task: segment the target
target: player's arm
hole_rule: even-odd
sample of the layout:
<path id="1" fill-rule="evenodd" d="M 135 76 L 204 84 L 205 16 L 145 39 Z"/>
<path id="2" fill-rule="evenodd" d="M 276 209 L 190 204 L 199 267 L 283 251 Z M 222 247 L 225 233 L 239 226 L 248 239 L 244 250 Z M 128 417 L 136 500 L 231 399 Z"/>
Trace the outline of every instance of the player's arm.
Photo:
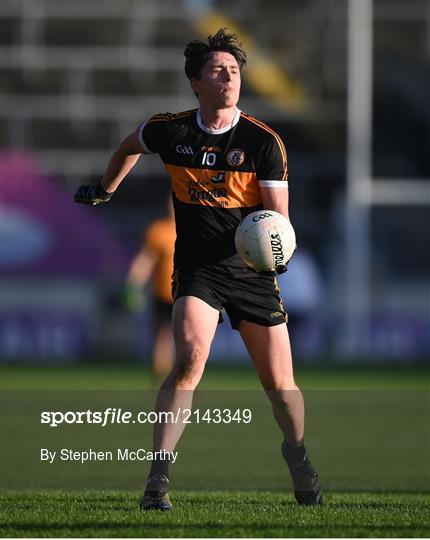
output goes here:
<path id="1" fill-rule="evenodd" d="M 261 196 L 263 207 L 268 210 L 272 210 L 280 213 L 289 219 L 289 214 L 288 207 L 289 203 L 288 188 L 288 169 L 286 149 L 279 135 L 272 131 L 270 136 L 268 136 L 257 157 L 257 178 Z"/>
<path id="2" fill-rule="evenodd" d="M 289 204 L 288 181 L 284 181 L 280 182 L 275 182 L 283 187 L 265 187 L 264 182 L 260 182 L 260 190 L 262 201 L 263 206 L 265 209 L 272 210 L 278 212 L 282 214 L 289 219 L 289 213 L 288 208 Z"/>
<path id="3" fill-rule="evenodd" d="M 145 308 L 147 299 L 144 291 L 144 287 L 152 276 L 158 261 L 158 256 L 151 248 L 145 245 L 138 252 L 131 262 L 129 270 L 124 284 L 123 299 L 126 308 L 132 311 L 141 311 Z"/>
<path id="4" fill-rule="evenodd" d="M 148 282 L 153 273 L 158 260 L 157 254 L 152 249 L 145 245 L 136 255 L 131 262 L 128 274 L 125 281 L 130 285 L 136 287 L 141 287 Z"/>
<path id="5" fill-rule="evenodd" d="M 280 213 L 289 219 L 288 167 L 286 149 L 280 137 L 268 128 L 266 131 L 270 131 L 272 136 L 267 139 L 258 156 L 256 173 L 263 207 L 268 210 L 272 210 Z M 281 273 L 286 271 L 286 265 L 276 266 L 276 272 Z"/>
<path id="6" fill-rule="evenodd" d="M 264 182 L 260 182 L 260 192 L 261 194 L 263 207 L 268 210 L 272 210 L 281 213 L 289 220 L 288 203 L 289 205 L 288 181 L 285 180 L 281 181 L 273 182 L 283 187 L 267 187 L 267 184 L 273 185 L 267 181 L 265 188 L 264 186 Z M 281 265 L 276 267 L 276 272 L 279 274 L 284 273 L 287 269 L 287 265 Z"/>
<path id="7" fill-rule="evenodd" d="M 137 162 L 143 151 L 139 138 L 139 128 L 123 140 L 111 157 L 104 175 L 99 183 L 95 186 L 81 186 L 77 191 L 74 198 L 75 202 L 85 204 L 95 205 L 100 203 L 109 201 L 114 192 L 129 172 Z"/>

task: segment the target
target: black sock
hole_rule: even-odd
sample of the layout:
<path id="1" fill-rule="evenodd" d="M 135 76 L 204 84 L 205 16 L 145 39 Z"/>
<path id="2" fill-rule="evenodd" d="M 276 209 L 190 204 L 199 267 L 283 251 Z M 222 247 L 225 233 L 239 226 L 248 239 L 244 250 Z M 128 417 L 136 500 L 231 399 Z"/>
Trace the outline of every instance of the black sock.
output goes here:
<path id="1" fill-rule="evenodd" d="M 163 475 L 169 478 L 169 470 L 170 460 L 166 458 L 167 459 L 161 459 L 157 458 L 152 461 L 151 470 L 150 468 L 149 478 L 155 475 Z"/>
<path id="2" fill-rule="evenodd" d="M 281 447 L 282 454 L 289 467 L 294 467 L 299 466 L 308 461 L 306 449 L 303 443 L 298 447 L 294 447 L 290 445 L 284 440 Z"/>

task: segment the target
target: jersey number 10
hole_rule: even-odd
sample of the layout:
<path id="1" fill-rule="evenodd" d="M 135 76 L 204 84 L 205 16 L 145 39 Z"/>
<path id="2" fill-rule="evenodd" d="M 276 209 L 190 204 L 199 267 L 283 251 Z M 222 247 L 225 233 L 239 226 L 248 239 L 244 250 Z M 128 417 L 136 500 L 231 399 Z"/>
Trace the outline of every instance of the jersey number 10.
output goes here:
<path id="1" fill-rule="evenodd" d="M 215 164 L 216 160 L 216 154 L 212 152 L 204 152 L 202 161 L 202 165 L 205 165 L 212 166 Z"/>

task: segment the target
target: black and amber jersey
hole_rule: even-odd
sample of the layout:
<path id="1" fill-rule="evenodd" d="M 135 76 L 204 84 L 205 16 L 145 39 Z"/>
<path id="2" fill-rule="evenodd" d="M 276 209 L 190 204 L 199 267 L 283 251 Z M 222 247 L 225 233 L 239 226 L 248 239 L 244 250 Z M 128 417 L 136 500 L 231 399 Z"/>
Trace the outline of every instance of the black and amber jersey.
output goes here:
<path id="1" fill-rule="evenodd" d="M 174 114 L 157 114 L 141 126 L 139 137 L 144 153 L 158 153 L 171 177 L 177 236 L 175 248 L 175 268 L 206 265 L 218 263 L 224 266 L 238 269 L 247 267 L 236 253 L 234 241 L 235 231 L 240 221 L 246 215 L 263 207 L 259 185 L 287 187 L 287 159 L 284 145 L 279 135 L 262 122 L 238 110 L 230 127 L 209 131 L 203 124 L 198 109 Z"/>

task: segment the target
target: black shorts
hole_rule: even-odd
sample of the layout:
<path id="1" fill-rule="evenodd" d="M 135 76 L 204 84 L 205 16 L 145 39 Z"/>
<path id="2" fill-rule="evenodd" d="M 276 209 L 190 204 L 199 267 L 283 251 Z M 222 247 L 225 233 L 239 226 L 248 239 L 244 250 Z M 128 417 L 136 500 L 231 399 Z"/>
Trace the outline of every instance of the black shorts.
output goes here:
<path id="1" fill-rule="evenodd" d="M 257 273 L 251 270 L 243 270 L 239 275 L 220 265 L 211 265 L 206 267 L 187 269 L 176 269 L 173 274 L 172 291 L 174 301 L 183 296 L 193 296 L 199 298 L 220 312 L 219 322 L 223 321 L 222 313 L 224 309 L 229 318 L 233 329 L 238 330 L 240 321 L 244 320 L 265 326 L 274 326 L 286 323 L 287 317 L 277 285 L 275 273 L 270 272 L 264 273 Z"/>
<path id="2" fill-rule="evenodd" d="M 154 320 L 156 328 L 157 329 L 166 324 L 170 324 L 172 315 L 172 304 L 158 298 L 154 296 L 154 306 L 153 304 L 154 312 Z"/>

